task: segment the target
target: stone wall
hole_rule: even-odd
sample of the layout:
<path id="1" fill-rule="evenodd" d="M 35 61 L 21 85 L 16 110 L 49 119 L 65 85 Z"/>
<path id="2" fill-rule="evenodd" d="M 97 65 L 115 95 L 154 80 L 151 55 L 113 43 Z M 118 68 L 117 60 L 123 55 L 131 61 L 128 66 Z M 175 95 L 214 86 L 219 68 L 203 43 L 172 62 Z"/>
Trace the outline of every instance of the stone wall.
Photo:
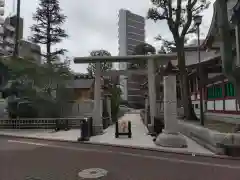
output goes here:
<path id="1" fill-rule="evenodd" d="M 200 144 L 213 151 L 214 152 L 219 154 L 223 154 L 223 149 L 221 149 L 218 145 L 218 143 L 227 144 L 233 144 L 240 145 L 240 133 L 221 133 L 217 131 L 211 130 L 207 128 L 195 124 L 182 121 L 179 121 L 178 127 L 180 132 L 196 141 Z"/>

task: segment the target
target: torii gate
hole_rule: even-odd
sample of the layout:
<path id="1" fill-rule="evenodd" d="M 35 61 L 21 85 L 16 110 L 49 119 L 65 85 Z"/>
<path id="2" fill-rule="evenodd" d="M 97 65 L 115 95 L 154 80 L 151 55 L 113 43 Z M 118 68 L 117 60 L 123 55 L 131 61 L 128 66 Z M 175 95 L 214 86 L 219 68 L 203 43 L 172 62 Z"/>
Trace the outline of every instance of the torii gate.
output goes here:
<path id="1" fill-rule="evenodd" d="M 158 64 L 162 66 L 167 65 L 169 61 L 176 60 L 177 58 L 176 54 L 175 53 L 173 54 L 164 54 L 144 55 L 140 55 L 118 56 L 96 56 L 82 57 L 78 57 L 74 58 L 74 63 L 78 64 L 91 63 L 96 63 L 95 81 L 94 94 L 94 99 L 93 122 L 93 131 L 95 135 L 97 134 L 101 134 L 103 130 L 102 125 L 100 106 L 101 90 L 100 92 L 101 84 L 100 85 L 101 77 L 101 68 L 100 63 L 103 62 L 135 62 L 138 60 L 147 60 L 147 71 L 138 72 L 139 73 L 147 73 L 148 77 L 148 92 L 149 96 L 150 112 L 151 121 L 150 128 L 153 128 L 154 122 L 154 118 L 156 114 L 156 100 L 155 77 L 155 71 L 154 62 L 159 60 Z M 136 72 L 138 71 L 131 70 L 121 71 L 120 69 L 119 74 L 138 73 Z M 111 72 L 109 72 L 109 75 L 111 75 Z M 105 75 L 107 74 L 106 72 Z"/>

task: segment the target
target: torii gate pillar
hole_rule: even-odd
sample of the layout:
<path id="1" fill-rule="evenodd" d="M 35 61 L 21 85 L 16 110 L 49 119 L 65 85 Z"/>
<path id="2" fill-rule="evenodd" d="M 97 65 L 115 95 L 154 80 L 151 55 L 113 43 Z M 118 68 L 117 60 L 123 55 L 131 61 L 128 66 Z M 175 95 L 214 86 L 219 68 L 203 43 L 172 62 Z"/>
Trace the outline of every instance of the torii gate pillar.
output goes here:
<path id="1" fill-rule="evenodd" d="M 96 135 L 101 134 L 103 131 L 102 117 L 101 110 L 101 64 L 100 62 L 96 62 L 95 78 L 94 95 L 94 101 L 93 118 L 93 134 Z"/>

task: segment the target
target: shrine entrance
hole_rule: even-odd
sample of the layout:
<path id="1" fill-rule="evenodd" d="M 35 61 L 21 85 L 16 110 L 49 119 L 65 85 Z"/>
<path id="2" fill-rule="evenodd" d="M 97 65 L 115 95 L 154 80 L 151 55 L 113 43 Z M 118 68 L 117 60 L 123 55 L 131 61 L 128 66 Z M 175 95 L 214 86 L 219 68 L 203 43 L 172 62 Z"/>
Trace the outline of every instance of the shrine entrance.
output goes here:
<path id="1" fill-rule="evenodd" d="M 100 109 L 101 103 L 101 91 L 98 89 L 101 89 L 101 76 L 106 75 L 118 75 L 125 75 L 133 73 L 143 73 L 147 74 L 148 80 L 148 90 L 150 110 L 150 124 L 148 125 L 150 129 L 153 128 L 154 123 L 154 119 L 156 115 L 156 99 L 155 76 L 155 60 L 161 66 L 165 66 L 172 63 L 170 62 L 177 59 L 176 54 L 159 54 L 155 55 L 140 55 L 118 56 L 104 56 L 82 57 L 78 57 L 74 58 L 74 63 L 78 64 L 91 63 L 96 63 L 95 79 L 94 94 L 94 99 L 93 122 L 93 132 L 95 135 L 103 133 L 102 117 Z M 159 135 L 157 142 L 164 146 L 169 146 L 179 144 L 177 147 L 184 146 L 186 145 L 185 139 L 181 139 L 183 138 L 177 134 L 175 126 L 177 125 L 177 121 L 176 90 L 176 74 L 169 76 L 164 77 L 164 109 L 165 129 L 165 133 Z M 147 70 L 140 72 L 137 70 L 123 70 L 117 71 L 101 72 L 101 62 L 134 62 L 139 61 L 143 60 L 147 61 Z M 167 93 L 171 91 L 171 94 Z M 168 139 L 170 136 L 170 142 Z M 169 72 L 171 73 L 171 69 Z"/>

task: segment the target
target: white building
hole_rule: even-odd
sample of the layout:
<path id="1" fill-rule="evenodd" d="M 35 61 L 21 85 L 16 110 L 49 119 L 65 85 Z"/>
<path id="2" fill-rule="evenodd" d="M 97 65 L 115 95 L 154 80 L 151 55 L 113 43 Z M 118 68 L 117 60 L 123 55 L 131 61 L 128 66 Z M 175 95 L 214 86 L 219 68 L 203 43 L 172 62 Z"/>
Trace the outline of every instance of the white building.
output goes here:
<path id="1" fill-rule="evenodd" d="M 5 2 L 4 0 L 0 0 L 0 56 L 3 55 L 4 55 L 4 49 L 2 45 L 3 45 L 3 41 L 4 27 L 4 21 L 5 23 L 4 14 Z"/>
<path id="2" fill-rule="evenodd" d="M 133 53 L 135 46 L 141 43 L 145 42 L 145 21 L 144 17 L 140 16 L 129 11 L 130 10 L 121 9 L 119 12 L 119 19 L 118 26 L 119 26 L 118 35 L 119 41 L 118 39 L 119 47 L 119 55 L 122 56 L 130 55 Z M 131 82 L 131 77 L 121 76 L 120 77 L 120 83 L 122 90 L 123 94 L 122 98 L 125 100 L 131 100 L 132 95 L 136 96 L 137 94 L 131 90 L 131 92 L 130 93 L 129 88 L 131 88 L 131 84 L 132 84 L 136 87 L 136 82 Z M 119 63 L 119 68 L 120 70 L 124 70 L 128 69 L 128 64 L 126 63 Z M 136 89 L 139 90 L 137 89 L 139 88 L 134 88 Z M 136 101 L 138 100 L 137 98 Z"/>
<path id="3" fill-rule="evenodd" d="M 17 16 L 11 16 L 4 18 L 5 14 L 4 15 L 5 9 L 5 0 L 0 0 L 0 56 L 7 56 L 12 55 L 13 51 L 14 51 L 15 41 L 15 28 L 17 21 Z M 19 39 L 22 39 L 23 35 L 23 20 L 24 19 L 20 18 L 19 27 Z"/>

